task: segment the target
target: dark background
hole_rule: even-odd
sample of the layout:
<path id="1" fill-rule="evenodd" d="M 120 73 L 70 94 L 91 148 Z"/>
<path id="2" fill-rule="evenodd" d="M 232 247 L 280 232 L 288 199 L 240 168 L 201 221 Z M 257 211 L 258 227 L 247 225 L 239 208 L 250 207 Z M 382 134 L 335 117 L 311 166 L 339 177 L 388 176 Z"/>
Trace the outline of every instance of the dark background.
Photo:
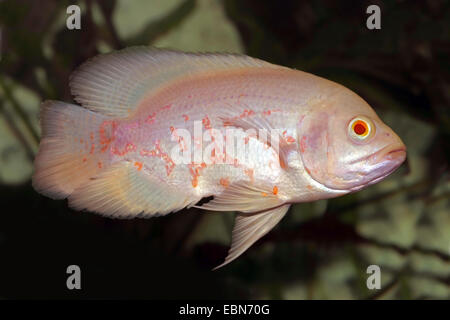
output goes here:
<path id="1" fill-rule="evenodd" d="M 450 100 L 450 6 L 449 1 L 347 1 L 173 0 L 161 10 L 162 1 L 52 1 L 0 0 L 1 53 L 0 74 L 0 298 L 64 298 L 143 298 L 158 299 L 181 298 L 356 299 L 450 299 L 450 206 L 449 202 Z M 69 75 L 78 65 L 96 54 L 137 44 L 161 45 L 184 50 L 240 52 L 272 62 L 320 75 L 345 85 L 362 96 L 401 137 L 408 147 L 408 160 L 398 171 L 384 181 L 361 192 L 332 200 L 294 206 L 280 224 L 236 261 L 219 271 L 209 271 L 226 256 L 233 218 L 233 213 L 205 213 L 192 209 L 154 219 L 112 220 L 86 212 L 68 210 L 66 201 L 54 201 L 37 194 L 30 185 L 32 162 L 39 142 L 38 105 L 44 99 L 71 100 L 68 84 Z M 69 291 L 66 287 L 66 268 L 72 264 L 80 265 L 82 273 L 82 291 Z M 66 9 L 72 3 L 82 7 L 81 30 L 68 30 L 65 25 Z M 368 291 L 366 267 L 372 264 L 380 265 L 382 272 L 382 289 Z M 366 9 L 372 3 L 381 7 L 381 30 L 368 30 Z"/>

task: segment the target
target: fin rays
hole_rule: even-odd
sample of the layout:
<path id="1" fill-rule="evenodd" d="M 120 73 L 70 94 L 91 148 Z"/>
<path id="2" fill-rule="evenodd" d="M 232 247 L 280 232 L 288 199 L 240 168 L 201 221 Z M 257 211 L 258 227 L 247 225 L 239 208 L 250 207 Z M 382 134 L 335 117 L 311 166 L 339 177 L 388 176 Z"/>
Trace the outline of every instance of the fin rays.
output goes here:
<path id="1" fill-rule="evenodd" d="M 290 207 L 290 204 L 286 204 L 276 208 L 270 209 L 260 213 L 253 214 L 237 213 L 232 235 L 232 242 L 231 247 L 225 260 L 223 263 L 213 269 L 215 270 L 224 266 L 237 258 L 259 239 L 269 232 L 284 216 Z"/>
<path id="2" fill-rule="evenodd" d="M 106 115 L 118 117 L 126 117 L 138 107 L 140 101 L 149 93 L 163 85 L 177 78 L 201 72 L 223 70 L 233 68 L 256 67 L 263 67 L 282 68 L 264 61 L 243 55 L 234 54 L 194 53 L 187 53 L 170 50 L 165 50 L 142 46 L 143 47 L 132 47 L 119 51 L 95 57 L 82 65 L 71 75 L 70 82 L 71 91 L 76 101 L 80 103 L 86 108 Z"/>

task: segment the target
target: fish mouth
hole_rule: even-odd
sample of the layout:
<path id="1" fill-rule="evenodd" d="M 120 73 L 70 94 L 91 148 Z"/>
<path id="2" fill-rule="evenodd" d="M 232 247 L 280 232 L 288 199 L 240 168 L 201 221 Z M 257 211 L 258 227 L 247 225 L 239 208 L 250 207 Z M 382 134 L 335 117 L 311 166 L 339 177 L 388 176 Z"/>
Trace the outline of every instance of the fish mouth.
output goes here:
<path id="1" fill-rule="evenodd" d="M 386 154 L 385 158 L 388 160 L 398 160 L 402 162 L 405 160 L 406 156 L 406 147 L 403 146 L 390 151 L 387 153 Z"/>
<path id="2" fill-rule="evenodd" d="M 374 165 L 384 161 L 401 160 L 403 156 L 403 162 L 406 155 L 406 148 L 403 144 L 398 146 L 388 146 L 384 147 L 373 153 L 365 156 L 361 158 L 355 159 L 348 164 L 353 164 L 362 162 L 366 162 L 367 164 Z"/>
<path id="3" fill-rule="evenodd" d="M 376 152 L 366 158 L 367 161 L 372 164 L 375 165 L 378 163 L 382 163 L 388 161 L 399 161 L 403 162 L 405 160 L 406 156 L 406 147 L 403 145 L 398 145 L 396 146 L 387 146 L 382 148 Z"/>
<path id="4" fill-rule="evenodd" d="M 373 184 L 378 182 L 382 180 L 391 174 L 405 161 L 406 157 L 406 148 L 403 144 L 402 146 L 391 147 L 387 150 L 384 148 L 378 152 L 375 153 L 371 159 L 373 162 L 371 161 L 374 168 L 374 175 L 369 184 Z"/>
<path id="5" fill-rule="evenodd" d="M 356 191 L 361 189 L 369 185 L 372 185 L 379 182 L 387 177 L 391 174 L 405 161 L 407 153 L 406 152 L 406 147 L 402 145 L 392 147 L 392 146 L 385 147 L 374 153 L 364 158 L 363 161 L 371 167 L 364 180 L 349 190 Z"/>

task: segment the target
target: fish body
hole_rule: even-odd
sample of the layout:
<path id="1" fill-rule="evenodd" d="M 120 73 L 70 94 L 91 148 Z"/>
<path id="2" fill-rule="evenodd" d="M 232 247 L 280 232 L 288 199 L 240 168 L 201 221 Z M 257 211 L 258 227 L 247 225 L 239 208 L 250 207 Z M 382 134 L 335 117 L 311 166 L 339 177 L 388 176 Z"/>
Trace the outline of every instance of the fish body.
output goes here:
<path id="1" fill-rule="evenodd" d="M 204 154 L 212 152 L 214 143 L 208 141 L 208 131 L 212 128 L 219 130 L 222 137 L 226 137 L 226 130 L 232 127 L 223 116 L 223 108 L 235 109 L 240 121 L 261 116 L 271 122 L 271 128 L 276 129 L 289 140 L 289 144 L 295 144 L 297 139 L 295 131 L 298 123 L 310 109 L 309 101 L 316 98 L 305 88 L 304 92 L 298 92 L 302 84 L 296 77 L 297 73 L 288 69 L 262 70 L 252 68 L 248 70 L 239 70 L 235 72 L 224 71 L 183 79 L 176 84 L 171 84 L 144 100 L 138 107 L 139 112 L 123 120 L 116 118 L 115 139 L 111 147 L 112 152 L 111 157 L 112 162 L 128 161 L 142 163 L 144 170 L 149 170 L 161 180 L 178 187 L 197 199 L 220 194 L 230 183 L 246 181 L 265 184 L 270 180 L 272 187 L 278 187 L 278 196 L 290 200 L 309 200 L 308 195 L 301 195 L 303 190 L 314 193 L 305 186 L 315 184 L 308 175 L 292 176 L 296 171 L 283 170 L 279 165 L 278 154 L 257 138 L 244 135 L 242 139 L 246 148 L 245 157 L 235 157 L 228 153 L 222 152 L 223 157 L 229 157 L 230 164 L 224 163 L 226 159 L 214 157 L 208 162 Z M 199 139 L 191 139 L 192 162 L 177 165 L 170 155 L 172 149 L 183 142 L 174 141 L 173 136 L 182 129 L 187 130 L 191 137 L 195 137 L 195 123 L 200 132 Z M 290 158 L 299 160 L 299 151 L 295 150 Z M 197 160 L 193 159 L 196 152 L 200 148 L 201 157 Z M 127 146 L 132 145 L 132 150 L 123 154 Z M 236 147 L 230 151 L 237 152 Z M 259 150 L 253 153 L 249 150 Z M 163 158 L 162 153 L 168 157 Z M 270 131 L 268 139 L 270 143 Z"/>
<path id="2" fill-rule="evenodd" d="M 353 192 L 383 179 L 405 160 L 406 150 L 399 137 L 382 122 L 366 102 L 347 88 L 311 74 L 275 65 L 245 56 L 221 54 L 194 54 L 138 47 L 94 58 L 74 72 L 70 85 L 76 100 L 81 106 L 54 101 L 43 102 L 41 113 L 43 136 L 35 162 L 34 187 L 40 192 L 55 199 L 68 198 L 71 206 L 79 210 L 87 210 L 114 217 L 128 217 L 161 215 L 195 205 L 203 198 L 213 196 L 212 200 L 199 207 L 205 209 L 219 211 L 238 211 L 232 238 L 232 246 L 224 264 L 236 258 L 279 222 L 292 203 L 330 198 Z"/>

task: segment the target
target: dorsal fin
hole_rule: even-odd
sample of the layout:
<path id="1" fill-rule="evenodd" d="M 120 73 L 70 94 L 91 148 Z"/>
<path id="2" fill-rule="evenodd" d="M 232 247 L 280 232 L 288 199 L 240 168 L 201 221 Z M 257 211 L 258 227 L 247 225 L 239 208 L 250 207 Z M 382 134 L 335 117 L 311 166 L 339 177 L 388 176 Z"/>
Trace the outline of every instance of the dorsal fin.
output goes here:
<path id="1" fill-rule="evenodd" d="M 138 106 L 140 101 L 150 92 L 163 84 L 180 77 L 207 71 L 216 71 L 228 69 L 251 67 L 264 67 L 283 68 L 261 60 L 237 54 L 201 53 L 187 53 L 171 50 L 166 50 L 143 46 L 141 47 L 132 47 L 119 51 L 97 56 L 80 66 L 71 76 L 70 83 L 71 91 L 76 101 L 80 103 L 86 108 L 109 116 L 126 117 Z"/>

